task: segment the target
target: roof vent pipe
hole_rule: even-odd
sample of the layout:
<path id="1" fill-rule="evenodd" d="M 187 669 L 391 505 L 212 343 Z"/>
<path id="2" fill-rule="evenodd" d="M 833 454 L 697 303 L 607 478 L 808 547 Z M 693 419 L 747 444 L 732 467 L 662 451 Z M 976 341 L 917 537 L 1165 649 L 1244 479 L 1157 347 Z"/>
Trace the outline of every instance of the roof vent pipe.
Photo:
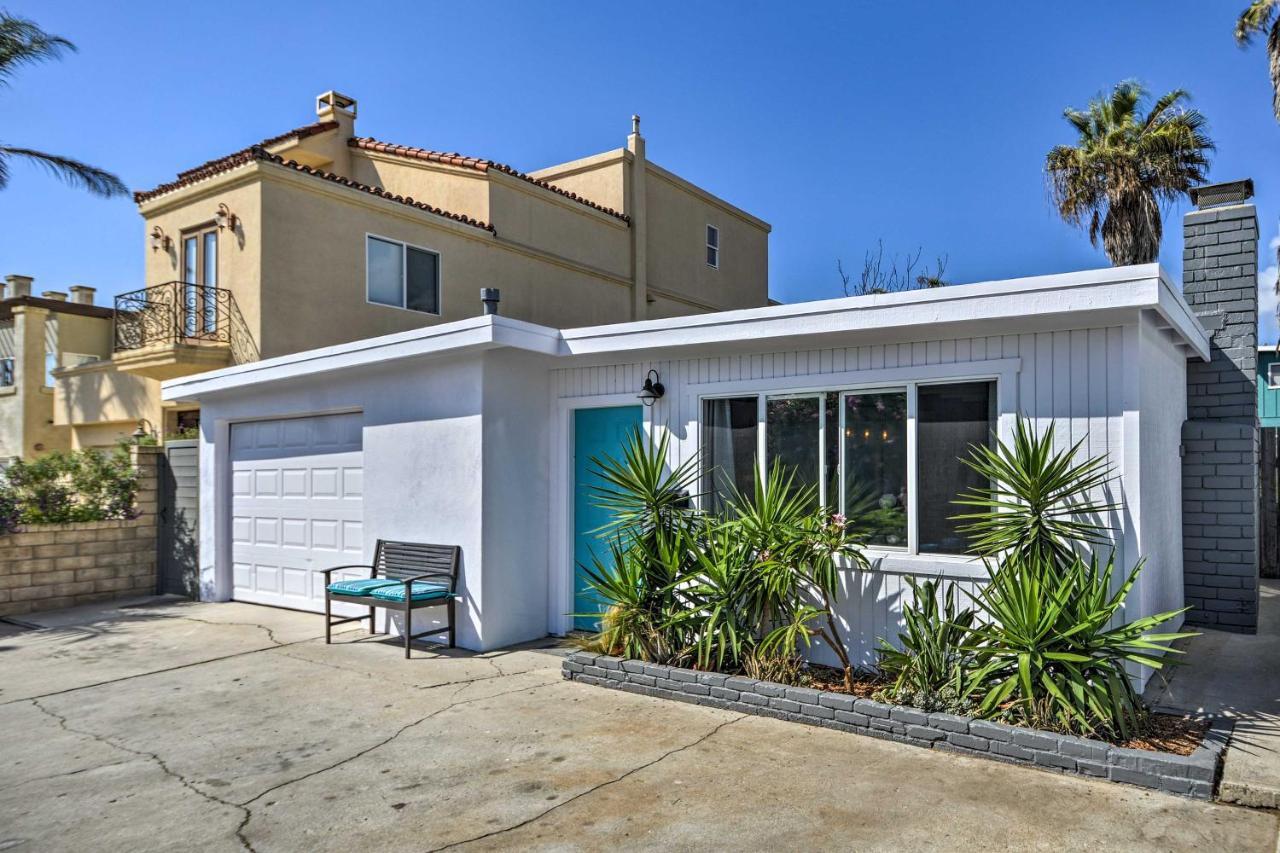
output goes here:
<path id="1" fill-rule="evenodd" d="M 496 288 L 482 288 L 480 292 L 483 308 L 483 315 L 498 315 L 498 306 L 500 299 L 500 291 Z"/>

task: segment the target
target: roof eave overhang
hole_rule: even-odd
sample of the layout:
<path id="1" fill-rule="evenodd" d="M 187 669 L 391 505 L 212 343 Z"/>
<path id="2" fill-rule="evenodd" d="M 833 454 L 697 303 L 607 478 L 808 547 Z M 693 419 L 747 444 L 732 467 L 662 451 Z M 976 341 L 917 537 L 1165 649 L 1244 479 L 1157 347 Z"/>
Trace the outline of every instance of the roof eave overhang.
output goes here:
<path id="1" fill-rule="evenodd" d="M 1133 322 L 1142 311 L 1150 311 L 1186 350 L 1207 361 L 1209 335 L 1157 265 L 1152 264 L 891 294 L 875 295 L 617 325 L 563 330 L 561 355 L 586 357 L 599 354 L 675 352 L 692 346 L 724 353 L 755 351 L 803 342 L 809 348 L 937 339 L 941 337 L 981 337 Z"/>
<path id="2" fill-rule="evenodd" d="M 500 316 L 480 316 L 450 323 L 302 352 L 162 382 L 162 398 L 167 402 L 194 402 L 225 392 L 260 387 L 322 374 L 328 375 L 412 359 L 422 360 L 465 355 L 503 348 L 521 350 L 535 355 L 554 356 L 560 341 L 552 329 Z"/>

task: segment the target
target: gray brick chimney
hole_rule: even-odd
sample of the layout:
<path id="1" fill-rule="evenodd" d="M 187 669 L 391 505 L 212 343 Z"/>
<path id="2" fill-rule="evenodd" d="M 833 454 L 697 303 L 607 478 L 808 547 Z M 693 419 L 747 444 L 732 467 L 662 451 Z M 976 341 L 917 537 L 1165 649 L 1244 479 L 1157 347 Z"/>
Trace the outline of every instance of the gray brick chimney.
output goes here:
<path id="1" fill-rule="evenodd" d="M 1185 590 L 1188 624 L 1238 632 L 1256 632 L 1258 617 L 1259 430 L 1256 383 L 1258 300 L 1258 232 L 1251 180 L 1200 187 L 1191 192 L 1197 209 L 1184 216 L 1184 297 L 1210 334 L 1211 361 L 1189 360 L 1187 368 L 1188 418 L 1183 427 L 1183 522 Z"/>

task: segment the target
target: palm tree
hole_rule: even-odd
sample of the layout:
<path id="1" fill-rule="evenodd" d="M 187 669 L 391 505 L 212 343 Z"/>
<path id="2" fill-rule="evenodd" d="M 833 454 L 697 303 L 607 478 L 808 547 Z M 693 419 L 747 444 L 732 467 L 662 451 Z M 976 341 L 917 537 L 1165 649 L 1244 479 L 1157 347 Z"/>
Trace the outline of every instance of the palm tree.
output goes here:
<path id="1" fill-rule="evenodd" d="M 0 11 L 0 86 L 8 84 L 20 66 L 58 58 L 67 50 L 75 51 L 75 46 L 66 39 L 46 33 L 32 21 Z M 8 185 L 10 161 L 15 158 L 30 160 L 42 166 L 70 185 L 82 188 L 93 194 L 105 197 L 127 195 L 128 191 L 123 182 L 113 174 L 68 157 L 51 154 L 27 148 L 10 146 L 0 143 L 0 190 Z"/>
<path id="2" fill-rule="evenodd" d="M 1273 112 L 1280 121 L 1280 19 L 1276 16 L 1280 8 L 1280 0 L 1253 0 L 1248 7 L 1238 18 L 1234 33 L 1237 43 L 1242 47 L 1248 46 L 1255 35 L 1267 32 L 1267 49 L 1270 65 L 1270 74 L 1273 87 Z"/>
<path id="3" fill-rule="evenodd" d="M 1062 218 L 1070 224 L 1086 228 L 1094 246 L 1101 234 L 1103 248 L 1114 265 L 1149 263 L 1157 259 L 1162 235 L 1162 203 L 1167 205 L 1204 180 L 1209 163 L 1206 155 L 1215 148 L 1206 131 L 1206 121 L 1200 113 L 1182 106 L 1190 97 L 1184 90 L 1169 91 L 1146 110 L 1146 90 L 1134 80 L 1118 83 L 1109 97 L 1101 94 L 1084 112 L 1068 108 L 1063 115 L 1079 135 L 1078 145 L 1054 147 L 1047 155 L 1046 170 L 1051 198 Z"/>

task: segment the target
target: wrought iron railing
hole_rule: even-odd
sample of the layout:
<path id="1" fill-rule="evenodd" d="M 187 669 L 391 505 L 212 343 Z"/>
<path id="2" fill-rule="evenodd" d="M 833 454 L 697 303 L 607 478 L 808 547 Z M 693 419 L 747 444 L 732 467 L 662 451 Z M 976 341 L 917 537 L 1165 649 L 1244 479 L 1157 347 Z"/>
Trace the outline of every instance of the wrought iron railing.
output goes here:
<path id="1" fill-rule="evenodd" d="M 175 281 L 119 295 L 115 299 L 114 351 L 122 352 L 160 344 L 189 343 L 228 344 L 234 364 L 257 361 L 260 357 L 258 346 L 237 307 L 232 293 L 226 289 Z"/>

